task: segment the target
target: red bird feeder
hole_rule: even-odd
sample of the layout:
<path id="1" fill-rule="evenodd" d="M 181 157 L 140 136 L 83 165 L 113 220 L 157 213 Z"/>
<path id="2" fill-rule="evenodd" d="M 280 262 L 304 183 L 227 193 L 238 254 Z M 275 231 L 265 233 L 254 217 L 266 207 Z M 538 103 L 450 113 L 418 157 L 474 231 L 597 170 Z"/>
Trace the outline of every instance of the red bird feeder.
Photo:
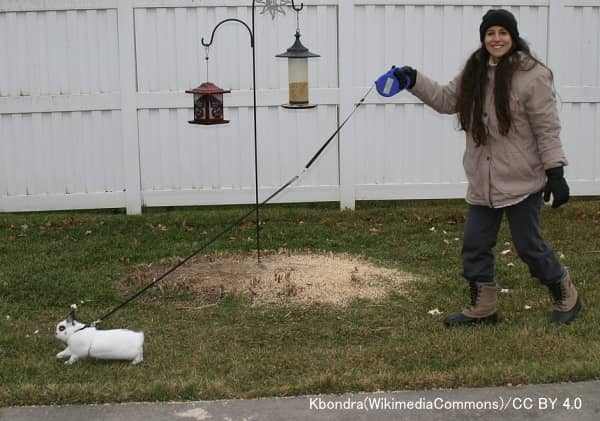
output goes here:
<path id="1" fill-rule="evenodd" d="M 194 120 L 188 122 L 192 124 L 209 125 L 227 124 L 230 120 L 224 120 L 223 99 L 223 94 L 232 92 L 229 90 L 224 90 L 210 82 L 204 82 L 199 87 L 185 91 L 194 95 L 193 99 L 194 103 Z"/>

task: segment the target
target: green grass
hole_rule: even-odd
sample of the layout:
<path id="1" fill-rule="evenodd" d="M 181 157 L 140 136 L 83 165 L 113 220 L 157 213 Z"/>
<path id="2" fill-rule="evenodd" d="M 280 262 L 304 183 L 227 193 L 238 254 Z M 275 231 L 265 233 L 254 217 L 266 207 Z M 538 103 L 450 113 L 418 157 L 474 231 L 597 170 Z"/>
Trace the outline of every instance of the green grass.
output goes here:
<path id="1" fill-rule="evenodd" d="M 383 302 L 356 301 L 344 308 L 322 305 L 253 307 L 239 298 L 229 297 L 214 306 L 199 308 L 184 305 L 189 297 L 150 290 L 147 297 L 133 302 L 106 321 L 102 328 L 125 327 L 146 332 L 145 361 L 136 367 L 126 363 L 85 360 L 66 367 L 54 355 L 65 347 L 52 336 L 56 322 L 65 317 L 71 303 L 80 303 L 79 319 L 89 323 L 124 300 L 117 292 L 116 281 L 127 276 L 135 265 L 173 256 L 186 256 L 250 208 L 244 207 L 217 207 L 173 210 L 149 209 L 140 217 L 109 211 L 57 213 L 0 214 L 0 406 L 17 405 L 240 398 L 305 394 L 574 381 L 600 378 L 600 288 L 600 200 L 579 198 L 558 210 L 543 208 L 543 230 L 546 239 L 564 259 L 583 298 L 584 311 L 571 326 L 551 326 L 545 319 L 551 307 L 546 289 L 529 276 L 527 268 L 514 255 L 500 256 L 510 235 L 504 223 L 496 249 L 498 282 L 511 293 L 501 295 L 500 308 L 504 320 L 496 326 L 445 329 L 441 316 L 431 316 L 428 311 L 436 307 L 445 313 L 461 309 L 467 302 L 465 284 L 460 275 L 460 250 L 466 205 L 461 201 L 417 201 L 360 203 L 355 212 L 339 212 L 337 204 L 272 206 L 262 210 L 262 248 L 346 252 L 362 255 L 380 265 L 418 274 L 422 280 L 409 286 L 407 294 L 392 294 Z M 254 223 L 245 222 L 207 251 L 251 252 L 254 247 Z"/>

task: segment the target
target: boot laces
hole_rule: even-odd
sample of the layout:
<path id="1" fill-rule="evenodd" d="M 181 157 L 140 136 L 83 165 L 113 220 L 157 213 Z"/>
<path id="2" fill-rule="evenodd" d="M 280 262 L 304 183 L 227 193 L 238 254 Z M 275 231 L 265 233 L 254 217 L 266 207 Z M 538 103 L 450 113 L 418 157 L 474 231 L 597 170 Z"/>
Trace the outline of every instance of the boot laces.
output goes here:
<path id="1" fill-rule="evenodd" d="M 471 302 L 471 306 L 476 306 L 478 300 L 480 288 L 478 287 L 476 283 L 469 283 Z"/>
<path id="2" fill-rule="evenodd" d="M 564 289 L 562 283 L 556 283 L 558 284 L 553 284 L 549 285 L 549 289 L 551 297 L 553 304 L 558 305 L 562 305 L 566 297 L 566 293 L 565 288 Z"/>

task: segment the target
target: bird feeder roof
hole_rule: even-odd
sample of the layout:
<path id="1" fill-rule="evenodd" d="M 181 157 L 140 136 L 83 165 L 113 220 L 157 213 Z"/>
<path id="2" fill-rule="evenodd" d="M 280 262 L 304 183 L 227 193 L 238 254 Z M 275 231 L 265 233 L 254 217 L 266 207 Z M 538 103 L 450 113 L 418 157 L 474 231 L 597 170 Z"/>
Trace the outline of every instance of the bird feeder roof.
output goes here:
<path id="1" fill-rule="evenodd" d="M 293 45 L 289 48 L 283 53 L 276 55 L 276 57 L 281 58 L 304 58 L 319 57 L 321 55 L 310 52 L 308 48 L 307 48 L 301 43 L 300 38 L 301 36 L 298 30 L 295 35 L 296 39 Z"/>
<path id="2" fill-rule="evenodd" d="M 190 90 L 184 91 L 187 93 L 206 95 L 219 94 L 230 93 L 230 90 L 225 90 L 219 87 L 211 82 L 203 82 L 200 86 Z"/>

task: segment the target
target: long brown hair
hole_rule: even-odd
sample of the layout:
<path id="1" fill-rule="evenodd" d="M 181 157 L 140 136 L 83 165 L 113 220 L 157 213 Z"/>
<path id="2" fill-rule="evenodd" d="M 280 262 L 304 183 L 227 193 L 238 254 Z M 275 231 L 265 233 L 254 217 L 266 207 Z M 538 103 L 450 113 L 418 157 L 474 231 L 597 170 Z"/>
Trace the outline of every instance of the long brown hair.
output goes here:
<path id="1" fill-rule="evenodd" d="M 461 77 L 460 90 L 457 100 L 457 110 L 460 128 L 471 134 L 474 141 L 479 146 L 486 143 L 488 131 L 483 121 L 483 109 L 488 81 L 488 64 L 491 56 L 483 45 L 472 54 L 467 61 Z M 538 64 L 545 66 L 536 58 L 532 54 L 526 41 L 519 37 L 513 44 L 511 51 L 501 59 L 496 67 L 494 91 L 495 110 L 499 125 L 500 133 L 506 137 L 512 124 L 512 116 L 510 106 L 510 95 L 513 76 L 517 70 L 530 70 Z"/>

